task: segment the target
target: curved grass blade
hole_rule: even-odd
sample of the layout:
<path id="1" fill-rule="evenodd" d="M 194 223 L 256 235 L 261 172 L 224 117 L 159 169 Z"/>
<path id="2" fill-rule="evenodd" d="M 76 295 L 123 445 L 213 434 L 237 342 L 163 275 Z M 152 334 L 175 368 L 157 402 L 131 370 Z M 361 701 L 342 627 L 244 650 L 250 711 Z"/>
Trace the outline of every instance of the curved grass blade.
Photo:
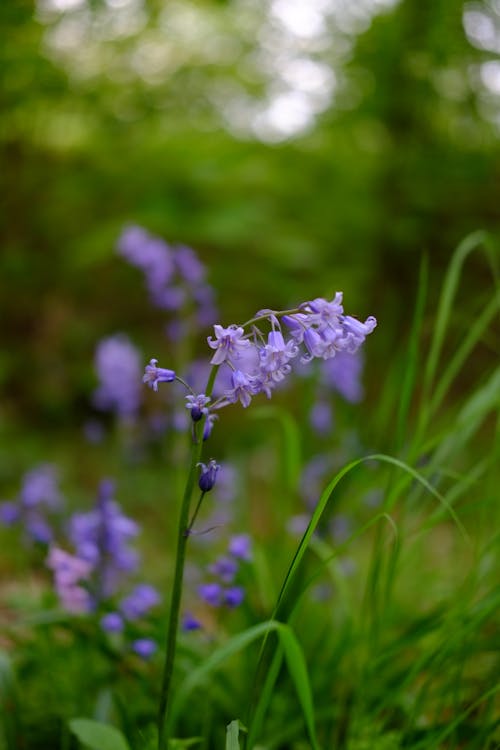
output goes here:
<path id="1" fill-rule="evenodd" d="M 309 679 L 305 659 L 301 648 L 290 626 L 276 621 L 270 620 L 250 628 L 234 637 L 228 642 L 214 652 L 208 659 L 190 674 L 177 692 L 172 705 L 170 720 L 170 727 L 181 711 L 187 699 L 194 689 L 205 681 L 227 658 L 240 651 L 262 636 L 273 631 L 277 633 L 300 704 L 313 750 L 318 750 L 318 746 L 315 731 L 313 703 Z"/>

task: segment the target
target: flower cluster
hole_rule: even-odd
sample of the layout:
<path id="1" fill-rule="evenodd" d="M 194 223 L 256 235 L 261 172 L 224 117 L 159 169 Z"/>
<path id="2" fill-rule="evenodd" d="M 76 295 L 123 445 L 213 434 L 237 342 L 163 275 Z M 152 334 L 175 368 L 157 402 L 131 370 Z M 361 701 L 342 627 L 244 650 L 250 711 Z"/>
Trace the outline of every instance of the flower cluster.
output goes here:
<path id="1" fill-rule="evenodd" d="M 50 519 L 50 515 L 60 510 L 63 504 L 63 499 L 59 487 L 57 470 L 52 464 L 41 464 L 26 473 L 23 478 L 20 491 L 15 500 L 3 502 L 0 506 L 0 522 L 7 526 L 18 524 L 22 525 L 24 532 L 29 540 L 44 544 L 50 543 L 54 535 Z"/>
<path id="2" fill-rule="evenodd" d="M 196 321 L 200 325 L 210 325 L 216 318 L 217 313 L 215 308 L 213 288 L 206 282 L 206 269 L 192 249 L 185 246 L 170 246 L 162 239 L 151 234 L 140 226 L 130 226 L 125 228 L 118 242 L 118 253 L 131 264 L 143 272 L 151 301 L 158 308 L 172 312 L 185 311 L 194 307 Z M 173 324 L 169 328 L 170 335 L 174 338 L 180 333 Z"/>
<path id="3" fill-rule="evenodd" d="M 138 525 L 124 514 L 114 498 L 114 483 L 107 479 L 100 483 L 96 504 L 93 510 L 85 513 L 76 513 L 71 517 L 68 527 L 68 536 L 76 554 L 72 554 L 56 546 L 51 546 L 46 565 L 53 571 L 55 588 L 62 607 L 72 613 L 101 612 L 100 625 L 106 633 L 121 633 L 127 628 L 131 633 L 137 630 L 135 623 L 145 617 L 151 609 L 160 603 L 159 593 L 149 584 L 139 583 L 128 593 L 116 601 L 116 597 L 122 589 L 129 575 L 137 572 L 139 557 L 130 544 L 140 531 Z M 156 648 L 156 644 L 148 638 L 137 638 L 129 645 L 137 654 L 145 658 L 151 655 Z"/>
<path id="4" fill-rule="evenodd" d="M 353 356 L 377 324 L 376 319 L 370 315 L 364 322 L 343 313 L 342 293 L 337 292 L 332 302 L 320 298 L 304 303 L 294 310 L 282 312 L 263 310 L 244 325 L 214 326 L 214 336 L 208 337 L 208 345 L 213 351 L 210 365 L 220 367 L 222 379 L 229 377 L 229 382 L 221 395 L 212 401 L 210 394 L 190 392 L 186 404 L 194 422 L 205 416 L 205 439 L 210 434 L 215 410 L 239 402 L 246 408 L 257 394 L 264 393 L 269 399 L 277 385 L 283 382 L 292 370 L 293 363 L 308 364 L 314 357 L 326 362 L 338 356 Z M 172 371 L 157 367 L 157 359 L 152 359 L 146 370 L 143 381 L 156 391 L 159 383 L 177 379 L 187 387 L 190 387 Z M 270 328 L 266 335 L 260 326 L 266 322 Z M 347 386 L 345 382 L 341 386 L 347 393 Z M 354 388 L 351 397 L 357 395 Z"/>
<path id="5" fill-rule="evenodd" d="M 89 563 L 95 573 L 94 596 L 98 600 L 112 596 L 119 587 L 125 575 L 137 571 L 139 560 L 137 553 L 131 548 L 130 543 L 139 533 L 139 527 L 134 521 L 123 514 L 119 505 L 114 499 L 114 483 L 110 480 L 104 480 L 100 483 L 95 508 L 87 513 L 77 513 L 72 516 L 69 525 L 69 537 L 78 557 Z"/>
<path id="6" fill-rule="evenodd" d="M 212 577 L 211 581 L 203 583 L 198 586 L 198 596 L 206 603 L 213 607 L 225 606 L 229 608 L 235 608 L 243 602 L 245 594 L 243 587 L 235 584 L 235 579 L 239 570 L 241 562 L 249 562 L 251 558 L 251 542 L 248 535 L 242 534 L 231 537 L 226 554 L 219 557 L 208 569 Z"/>

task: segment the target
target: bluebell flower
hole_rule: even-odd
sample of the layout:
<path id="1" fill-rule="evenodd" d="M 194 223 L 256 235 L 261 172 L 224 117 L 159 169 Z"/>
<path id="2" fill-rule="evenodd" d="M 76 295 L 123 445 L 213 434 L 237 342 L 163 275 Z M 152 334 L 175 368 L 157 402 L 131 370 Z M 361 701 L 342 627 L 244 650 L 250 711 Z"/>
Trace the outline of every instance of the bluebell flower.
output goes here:
<path id="1" fill-rule="evenodd" d="M 234 557 L 245 561 L 249 561 L 252 559 L 251 540 L 247 534 L 239 534 L 231 537 L 229 543 L 229 552 Z"/>
<path id="2" fill-rule="evenodd" d="M 320 383 L 327 388 L 336 391 L 347 401 L 354 403 L 359 402 L 363 396 L 363 390 L 361 382 L 361 377 L 363 366 L 363 357 L 360 349 L 353 353 L 346 351 L 338 352 L 335 357 L 322 362 L 320 373 Z"/>
<path id="3" fill-rule="evenodd" d="M 238 564 L 235 559 L 227 556 L 220 556 L 209 568 L 209 572 L 218 577 L 223 582 L 227 584 L 232 582 L 238 570 Z"/>
<path id="4" fill-rule="evenodd" d="M 88 612 L 93 608 L 93 602 L 88 590 L 81 584 L 88 581 L 93 567 L 86 561 L 76 556 L 72 555 L 57 547 L 51 547 L 46 564 L 53 571 L 55 586 L 62 607 L 69 612 L 76 614 Z"/>
<path id="5" fill-rule="evenodd" d="M 145 373 L 143 377 L 143 382 L 145 383 L 155 391 L 158 391 L 158 384 L 162 382 L 172 382 L 176 377 L 176 373 L 172 370 L 157 367 L 158 360 L 153 357 L 145 368 Z"/>
<path id="6" fill-rule="evenodd" d="M 119 505 L 113 498 L 114 485 L 110 480 L 103 480 L 100 485 L 96 505 L 92 511 L 85 513 L 76 513 L 70 518 L 69 535 L 79 557 L 91 564 L 95 572 L 96 596 L 101 599 L 112 595 L 118 588 L 125 574 L 135 571 L 139 561 L 137 553 L 130 546 L 130 542 L 138 535 L 139 527 L 135 522 L 123 514 Z"/>
<path id="7" fill-rule="evenodd" d="M 200 584 L 198 587 L 198 593 L 201 599 L 211 606 L 216 607 L 220 606 L 224 599 L 222 586 L 218 583 L 212 582 L 210 583 Z"/>
<path id="8" fill-rule="evenodd" d="M 189 612 L 186 612 L 183 617 L 181 626 L 183 631 L 187 632 L 201 629 L 201 622 Z"/>
<path id="9" fill-rule="evenodd" d="M 220 468 L 220 467 L 213 458 L 207 464 L 201 462 L 196 465 L 201 466 L 200 476 L 198 482 L 199 487 L 202 492 L 207 492 L 211 490 L 216 482 L 217 474 Z"/>
<path id="10" fill-rule="evenodd" d="M 225 589 L 223 596 L 224 596 L 224 602 L 228 607 L 233 608 L 240 606 L 244 599 L 245 595 L 244 589 L 239 586 L 235 586 Z"/>
<path id="11" fill-rule="evenodd" d="M 127 620 L 136 620 L 145 616 L 151 609 L 159 604 L 160 600 L 160 596 L 153 586 L 146 584 L 139 584 L 134 588 L 130 594 L 123 599 L 120 604 L 120 610 Z"/>
<path id="12" fill-rule="evenodd" d="M 202 393 L 197 395 L 190 395 L 186 396 L 186 406 L 190 411 L 192 420 L 196 422 L 200 420 L 204 415 L 208 415 L 208 410 L 207 406 L 210 402 L 211 398 Z"/>
<path id="13" fill-rule="evenodd" d="M 141 370 L 141 355 L 128 337 L 122 333 L 100 340 L 95 353 L 95 367 L 99 381 L 99 385 L 93 396 L 93 401 L 96 407 L 105 411 L 113 411 L 122 417 L 133 417 L 137 413 L 142 399 L 140 386 Z"/>
<path id="14" fill-rule="evenodd" d="M 106 632 L 113 633 L 121 633 L 124 628 L 124 622 L 122 616 L 117 612 L 110 612 L 102 617 L 100 621 L 101 628 Z"/>
<path id="15" fill-rule="evenodd" d="M 151 657 L 155 653 L 157 649 L 157 644 L 152 639 L 146 638 L 140 638 L 132 642 L 131 647 L 136 654 L 142 658 L 147 659 Z"/>
<path id="16" fill-rule="evenodd" d="M 47 544 L 51 542 L 54 535 L 49 517 L 62 508 L 63 500 L 59 487 L 57 470 L 52 464 L 41 464 L 28 471 L 23 477 L 20 490 L 16 499 L 0 504 L 0 522 L 7 526 L 20 524 L 27 539 L 42 544 Z"/>
<path id="17" fill-rule="evenodd" d="M 220 325 L 214 325 L 215 339 L 209 336 L 207 340 L 210 348 L 215 349 L 215 353 L 210 361 L 214 365 L 219 365 L 228 360 L 231 361 L 237 360 L 240 353 L 250 346 L 250 342 L 244 338 L 244 329 L 235 325 L 231 325 L 226 328 Z"/>

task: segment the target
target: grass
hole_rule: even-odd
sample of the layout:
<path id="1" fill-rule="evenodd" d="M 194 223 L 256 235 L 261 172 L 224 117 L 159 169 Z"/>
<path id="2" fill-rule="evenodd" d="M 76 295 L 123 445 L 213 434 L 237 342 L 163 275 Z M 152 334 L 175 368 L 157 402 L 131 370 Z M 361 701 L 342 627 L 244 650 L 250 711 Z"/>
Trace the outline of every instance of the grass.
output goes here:
<path id="1" fill-rule="evenodd" d="M 221 425 L 217 446 L 240 466 L 240 488 L 234 510 L 237 528 L 250 530 L 255 543 L 254 563 L 245 570 L 246 602 L 237 612 L 205 614 L 205 631 L 183 634 L 179 641 L 170 724 L 183 747 L 261 750 L 384 750 L 407 749 L 490 750 L 500 746 L 500 718 L 498 710 L 498 618 L 500 595 L 497 579 L 499 541 L 500 371 L 493 356 L 490 368 L 465 390 L 461 383 L 469 361 L 490 337 L 500 307 L 495 250 L 484 233 L 474 233 L 460 245 L 451 261 L 436 314 L 426 301 L 427 263 L 422 264 L 410 338 L 383 379 L 387 386 L 374 405 L 357 406 L 355 449 L 328 477 L 301 540 L 285 532 L 291 515 L 300 510 L 297 486 L 305 461 L 323 450 L 333 458 L 349 452 L 340 433 L 321 443 L 307 428 L 300 403 L 284 401 L 250 409 L 226 446 Z M 51 598 L 42 572 L 34 573 L 41 592 L 35 597 L 26 582 L 27 557 L 20 560 L 15 540 L 5 531 L 1 537 L 16 578 L 6 597 L 6 626 L 0 665 L 2 696 L 0 748 L 76 748 L 90 726 L 81 723 L 70 733 L 67 721 L 81 716 L 116 726 L 126 747 L 138 750 L 152 749 L 161 658 L 143 665 L 95 642 L 91 625 L 51 614 Z M 140 515 L 145 529 L 144 554 L 154 579 L 165 588 L 168 576 L 172 507 L 163 505 L 164 473 L 157 463 L 121 467 L 128 510 Z M 484 251 L 492 272 L 492 290 L 471 313 L 467 331 L 456 330 L 454 307 L 470 253 Z M 188 556 L 205 566 L 215 552 L 201 541 L 188 548 Z M 341 515 L 349 518 L 349 531 L 340 539 L 332 539 L 328 522 Z M 351 408 L 339 406 L 338 425 L 354 420 Z M 153 622 L 162 641 L 164 611 Z M 432 336 L 425 334 L 432 320 Z"/>

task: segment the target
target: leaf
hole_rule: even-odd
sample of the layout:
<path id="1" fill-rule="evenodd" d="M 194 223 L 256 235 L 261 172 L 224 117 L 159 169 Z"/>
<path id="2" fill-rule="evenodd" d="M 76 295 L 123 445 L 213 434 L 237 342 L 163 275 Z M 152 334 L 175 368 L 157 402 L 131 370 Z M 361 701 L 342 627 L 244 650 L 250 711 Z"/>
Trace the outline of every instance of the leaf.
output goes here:
<path id="1" fill-rule="evenodd" d="M 70 729 L 77 737 L 82 744 L 92 750 L 130 750 L 130 746 L 121 732 L 117 729 L 107 724 L 84 718 L 78 718 L 70 721 L 69 724 Z"/>

